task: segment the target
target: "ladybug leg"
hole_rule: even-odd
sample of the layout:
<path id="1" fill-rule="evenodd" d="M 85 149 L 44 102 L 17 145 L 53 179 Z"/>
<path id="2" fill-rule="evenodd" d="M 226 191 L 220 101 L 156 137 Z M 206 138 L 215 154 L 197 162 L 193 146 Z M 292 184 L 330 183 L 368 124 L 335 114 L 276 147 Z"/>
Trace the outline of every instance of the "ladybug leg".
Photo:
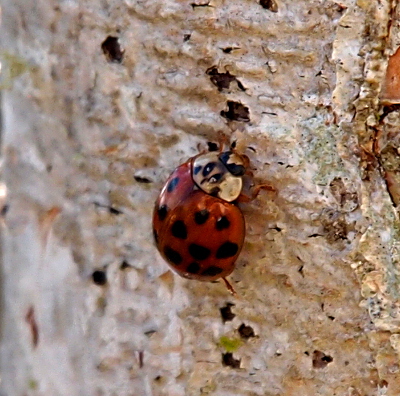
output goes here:
<path id="1" fill-rule="evenodd" d="M 237 294 L 235 290 L 228 280 L 224 277 L 221 279 L 224 281 L 225 285 L 228 290 L 233 296 L 237 296 Z"/>
<path id="2" fill-rule="evenodd" d="M 199 142 L 197 145 L 197 149 L 199 153 L 194 157 L 197 157 L 204 154 L 208 152 L 208 150 L 206 150 L 203 148 L 201 143 Z"/>
<path id="3" fill-rule="evenodd" d="M 241 193 L 237 199 L 237 202 L 250 202 L 256 199 L 259 194 L 261 190 L 267 190 L 272 192 L 276 192 L 276 189 L 272 186 L 268 184 L 258 184 L 252 188 L 251 196 L 249 196 L 243 193 Z"/>
<path id="4" fill-rule="evenodd" d="M 229 146 L 229 139 L 226 134 L 222 131 L 218 131 L 218 137 L 219 151 L 221 154 L 224 150 L 224 146 Z"/>

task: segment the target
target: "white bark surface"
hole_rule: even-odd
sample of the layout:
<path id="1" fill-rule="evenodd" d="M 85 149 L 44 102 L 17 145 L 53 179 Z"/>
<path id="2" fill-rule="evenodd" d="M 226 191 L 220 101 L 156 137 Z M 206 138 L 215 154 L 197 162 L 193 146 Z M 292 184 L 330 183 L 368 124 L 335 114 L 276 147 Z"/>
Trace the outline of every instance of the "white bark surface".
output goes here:
<path id="1" fill-rule="evenodd" d="M 396 107 L 384 107 L 379 99 L 388 57 L 397 51 L 400 8 L 388 0 L 328 1 L 184 0 L 2 0 L 1 56 L 3 181 L 8 191 L 2 212 L 2 269 L 0 396 L 51 395 L 86 396 L 199 396 L 400 395 L 399 241 L 395 188 L 388 192 L 390 166 L 374 145 L 380 135 L 382 148 L 400 124 Z M 233 298 L 221 284 L 185 280 L 171 273 L 156 251 L 152 239 L 151 216 L 155 199 L 169 173 L 209 141 L 216 141 L 220 129 L 249 151 L 257 178 L 276 186 L 277 194 L 262 192 L 257 200 L 243 207 L 247 223 L 246 244 L 230 279 L 239 295 Z M 107 275 L 104 286 L 93 282 L 93 272 Z M 107 53 L 118 42 L 123 53 Z"/>

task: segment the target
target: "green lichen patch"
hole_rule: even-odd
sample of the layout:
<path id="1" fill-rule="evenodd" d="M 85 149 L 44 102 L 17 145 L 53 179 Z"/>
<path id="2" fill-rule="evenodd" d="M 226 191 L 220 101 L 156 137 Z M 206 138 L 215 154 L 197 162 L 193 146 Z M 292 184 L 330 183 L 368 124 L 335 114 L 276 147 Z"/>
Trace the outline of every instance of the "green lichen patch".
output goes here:
<path id="1" fill-rule="evenodd" d="M 219 342 L 219 346 L 220 346 L 226 350 L 228 352 L 232 353 L 238 350 L 243 343 L 240 339 L 227 337 L 228 336 L 221 336 Z"/>

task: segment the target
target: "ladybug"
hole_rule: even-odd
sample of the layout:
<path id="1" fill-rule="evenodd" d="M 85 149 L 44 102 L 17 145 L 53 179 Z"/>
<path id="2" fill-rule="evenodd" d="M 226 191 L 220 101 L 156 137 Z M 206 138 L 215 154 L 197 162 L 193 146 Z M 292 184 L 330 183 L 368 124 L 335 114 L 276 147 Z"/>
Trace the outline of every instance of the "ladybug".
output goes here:
<path id="1" fill-rule="evenodd" d="M 274 189 L 267 185 L 259 185 L 254 189 L 252 198 L 245 196 L 242 192 L 244 175 L 250 175 L 248 157 L 236 151 L 233 143 L 228 151 L 223 151 L 223 145 L 218 146 L 209 144 L 210 152 L 201 152 L 176 168 L 167 180 L 155 204 L 153 216 L 153 234 L 157 249 L 172 269 L 179 275 L 185 278 L 203 281 L 212 281 L 222 278 L 230 291 L 234 291 L 225 278 L 232 272 L 243 245 L 245 234 L 245 221 L 237 202 L 250 200 L 256 197 L 261 188 Z"/>

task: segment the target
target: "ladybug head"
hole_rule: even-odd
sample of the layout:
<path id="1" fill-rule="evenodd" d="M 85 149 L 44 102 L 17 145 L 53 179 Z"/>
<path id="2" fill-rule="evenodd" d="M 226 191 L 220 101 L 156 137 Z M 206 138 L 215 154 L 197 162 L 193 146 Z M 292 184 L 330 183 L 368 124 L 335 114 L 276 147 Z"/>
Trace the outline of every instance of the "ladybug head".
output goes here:
<path id="1" fill-rule="evenodd" d="M 211 152 L 200 155 L 194 159 L 192 166 L 192 178 L 196 185 L 202 190 L 207 193 L 218 197 L 226 201 L 231 202 L 237 199 L 241 192 L 243 184 L 242 177 L 245 174 L 248 163 L 247 157 L 238 154 L 232 151 L 226 151 L 221 153 L 217 152 Z"/>

